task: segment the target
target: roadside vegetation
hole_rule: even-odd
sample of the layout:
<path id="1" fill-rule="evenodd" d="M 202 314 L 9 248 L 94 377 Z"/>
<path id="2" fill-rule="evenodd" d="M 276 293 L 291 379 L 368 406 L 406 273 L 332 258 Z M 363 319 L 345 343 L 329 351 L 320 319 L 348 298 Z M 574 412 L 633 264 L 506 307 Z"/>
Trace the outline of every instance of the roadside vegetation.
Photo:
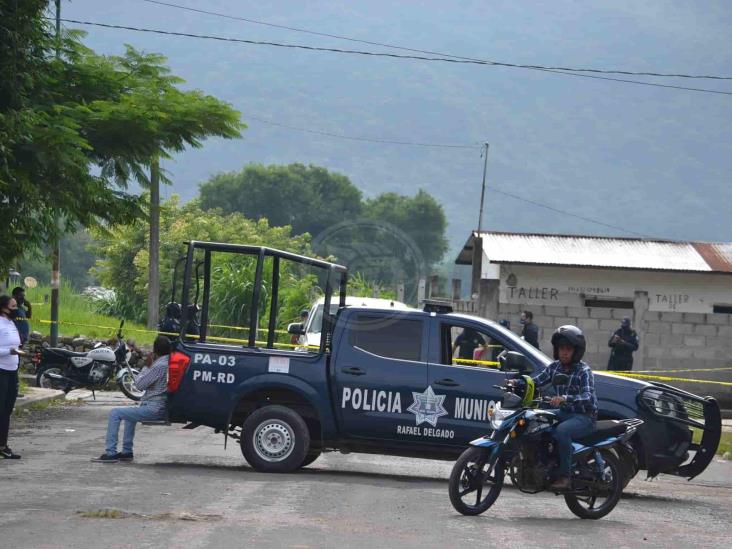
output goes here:
<path id="1" fill-rule="evenodd" d="M 92 301 L 89 297 L 79 294 L 68 284 L 63 284 L 60 290 L 59 327 L 59 335 L 72 337 L 83 335 L 93 339 L 106 340 L 115 337 L 120 321 L 120 317 L 101 314 L 97 310 L 103 305 Z M 33 309 L 33 316 L 31 320 L 32 330 L 37 331 L 46 336 L 50 334 L 50 287 L 46 286 L 26 289 L 26 298 L 31 302 Z M 133 338 L 139 343 L 150 343 L 154 340 L 155 334 L 146 332 L 144 325 L 127 320 L 123 332 L 127 338 Z"/>
<path id="2" fill-rule="evenodd" d="M 723 432 L 720 441 L 717 451 L 717 454 L 721 455 L 728 454 L 732 454 L 732 433 L 727 432 Z"/>

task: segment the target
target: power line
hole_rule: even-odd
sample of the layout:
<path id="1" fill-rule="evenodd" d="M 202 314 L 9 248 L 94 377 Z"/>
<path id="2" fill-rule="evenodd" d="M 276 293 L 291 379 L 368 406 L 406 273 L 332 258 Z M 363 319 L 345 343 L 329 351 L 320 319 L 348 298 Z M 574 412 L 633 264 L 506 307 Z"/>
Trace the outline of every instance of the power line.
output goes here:
<path id="1" fill-rule="evenodd" d="M 308 129 L 275 122 L 257 117 L 252 115 L 245 115 L 246 118 L 283 128 L 297 131 L 351 140 L 372 142 L 384 144 L 412 145 L 428 147 L 451 148 L 472 149 L 477 150 L 477 145 L 472 146 L 464 145 L 433 144 L 423 143 L 385 140 L 348 136 L 347 135 Z M 511 198 L 567 216 L 579 219 L 588 222 L 617 230 L 629 234 L 641 237 L 647 237 L 649 236 L 629 230 L 622 227 L 610 224 L 580 215 L 564 210 L 530 199 L 493 187 L 489 187 L 488 189 Z"/>
<path id="2" fill-rule="evenodd" d="M 610 224 L 580 215 L 545 204 L 508 192 L 493 187 L 488 189 L 495 192 L 515 199 L 524 202 L 561 214 L 606 227 L 621 231 L 625 233 L 644 238 L 651 238 L 647 235 L 629 230 L 622 227 Z"/>
<path id="3" fill-rule="evenodd" d="M 147 3 L 154 4 L 235 20 L 276 28 L 353 42 L 431 55 L 436 55 L 469 61 L 479 61 L 483 63 L 502 67 L 571 72 L 585 72 L 634 76 L 668 77 L 694 79 L 732 80 L 732 76 L 700 75 L 619 70 L 615 69 L 598 69 L 519 64 L 460 56 L 447 53 L 412 48 L 385 43 L 355 38 L 266 22 L 187 6 L 155 0 L 140 0 Z"/>
<path id="4" fill-rule="evenodd" d="M 64 22 L 92 26 L 182 37 L 258 45 L 323 52 L 403 59 L 489 66 L 496 65 L 495 63 L 478 60 L 446 58 L 442 57 L 430 57 L 414 55 L 404 55 L 381 52 L 374 52 L 310 46 L 299 44 L 290 44 L 266 41 L 259 41 L 226 37 L 144 28 L 69 19 L 63 19 Z M 647 86 L 715 94 L 732 95 L 732 92 L 664 84 L 576 73 L 544 68 L 538 68 L 534 70 L 581 77 L 599 79 Z"/>
<path id="5" fill-rule="evenodd" d="M 304 128 L 285 124 L 265 119 L 249 114 L 244 117 L 270 125 L 287 129 L 308 133 L 349 140 L 386 144 L 426 147 L 435 148 L 458 149 L 467 149 L 478 150 L 478 144 L 472 145 L 431 143 L 391 140 L 354 136 Z"/>

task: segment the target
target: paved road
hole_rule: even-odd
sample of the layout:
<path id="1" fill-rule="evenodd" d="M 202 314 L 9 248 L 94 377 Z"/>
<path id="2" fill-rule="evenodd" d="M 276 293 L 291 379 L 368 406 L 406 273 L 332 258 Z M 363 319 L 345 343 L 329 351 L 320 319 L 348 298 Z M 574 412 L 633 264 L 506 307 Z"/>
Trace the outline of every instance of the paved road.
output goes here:
<path id="1" fill-rule="evenodd" d="M 581 547 L 729 547 L 732 536 L 732 462 L 716 461 L 703 475 L 691 482 L 667 476 L 652 482 L 633 480 L 615 511 L 601 521 L 584 521 L 573 517 L 561 498 L 548 495 L 525 496 L 513 489 L 505 489 L 495 506 L 481 517 L 463 517 L 453 510 L 446 494 L 450 463 L 363 455 L 325 454 L 308 469 L 289 475 L 258 474 L 246 465 L 236 444 L 223 449 L 223 438 L 204 428 L 186 432 L 175 427 L 143 427 L 138 430 L 135 464 L 92 464 L 88 458 L 102 453 L 108 408 L 125 402 L 120 395 L 105 394 L 96 402 L 52 408 L 15 421 L 11 446 L 24 456 L 19 462 L 0 461 L 0 547 L 157 547 L 369 547 L 451 547 L 463 545 L 511 547 L 542 546 Z M 100 518 L 110 508 L 118 518 Z"/>

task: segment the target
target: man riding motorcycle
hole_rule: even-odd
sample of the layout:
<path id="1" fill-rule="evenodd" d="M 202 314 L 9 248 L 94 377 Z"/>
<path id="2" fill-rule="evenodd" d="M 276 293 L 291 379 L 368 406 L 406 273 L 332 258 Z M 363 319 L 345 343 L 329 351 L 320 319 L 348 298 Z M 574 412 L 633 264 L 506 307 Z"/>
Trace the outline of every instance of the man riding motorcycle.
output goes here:
<path id="1" fill-rule="evenodd" d="M 539 387 L 551 384 L 556 373 L 566 374 L 569 378 L 567 385 L 556 388 L 566 394 L 554 396 L 549 403 L 559 408 L 558 413 L 561 422 L 557 427 L 554 435 L 556 440 L 559 457 L 558 477 L 549 487 L 554 490 L 559 491 L 570 489 L 570 469 L 572 450 L 572 439 L 578 439 L 591 433 L 595 428 L 598 406 L 594 385 L 594 377 L 590 366 L 581 360 L 585 352 L 586 342 L 583 332 L 577 327 L 572 325 L 559 326 L 552 336 L 551 341 L 555 361 L 549 365 L 539 374 L 530 379 Z M 525 384 L 523 380 L 512 380 L 518 384 Z"/>

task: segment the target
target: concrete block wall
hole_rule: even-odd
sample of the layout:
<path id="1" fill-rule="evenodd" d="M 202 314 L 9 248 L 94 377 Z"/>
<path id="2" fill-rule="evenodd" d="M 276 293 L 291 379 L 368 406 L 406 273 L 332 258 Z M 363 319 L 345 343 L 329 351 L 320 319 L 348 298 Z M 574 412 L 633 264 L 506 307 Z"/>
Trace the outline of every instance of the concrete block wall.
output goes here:
<path id="1" fill-rule="evenodd" d="M 729 367 L 732 362 L 732 315 L 723 314 L 674 313 L 648 311 L 645 315 L 643 326 L 644 340 L 641 350 L 644 354 L 644 367 L 651 370 L 672 369 L 692 369 Z"/>
<path id="2" fill-rule="evenodd" d="M 539 340 L 541 350 L 551 356 L 552 350 L 550 339 L 555 329 L 561 325 L 570 324 L 576 325 L 584 331 L 588 342 L 586 357 L 590 364 L 597 369 L 605 369 L 609 356 L 610 348 L 606 345 L 613 332 L 620 327 L 620 321 L 623 316 L 633 316 L 633 311 L 626 309 L 612 309 L 581 307 L 536 306 L 524 307 L 517 305 L 500 303 L 498 319 L 507 318 L 511 323 L 511 329 L 520 335 L 522 327 L 519 322 L 521 311 L 525 309 L 531 310 L 534 315 L 534 321 L 539 328 Z"/>
<path id="3" fill-rule="evenodd" d="M 520 312 L 525 309 L 531 310 L 539 330 L 540 349 L 551 357 L 552 350 L 550 339 L 555 328 L 567 323 L 579 326 L 585 333 L 587 340 L 586 360 L 594 369 L 605 370 L 610 356 L 608 341 L 614 331 L 620 327 L 620 320 L 626 315 L 634 319 L 634 328 L 640 335 L 640 348 L 634 355 L 636 370 L 687 370 L 732 367 L 732 315 L 646 311 L 641 308 L 629 309 L 541 306 L 525 306 L 500 303 L 496 320 L 504 318 L 510 320 L 512 331 L 521 334 Z M 676 386 L 694 393 L 715 396 L 724 408 L 732 408 L 732 387 L 674 382 Z M 731 371 L 667 373 L 671 376 L 731 382 Z"/>

